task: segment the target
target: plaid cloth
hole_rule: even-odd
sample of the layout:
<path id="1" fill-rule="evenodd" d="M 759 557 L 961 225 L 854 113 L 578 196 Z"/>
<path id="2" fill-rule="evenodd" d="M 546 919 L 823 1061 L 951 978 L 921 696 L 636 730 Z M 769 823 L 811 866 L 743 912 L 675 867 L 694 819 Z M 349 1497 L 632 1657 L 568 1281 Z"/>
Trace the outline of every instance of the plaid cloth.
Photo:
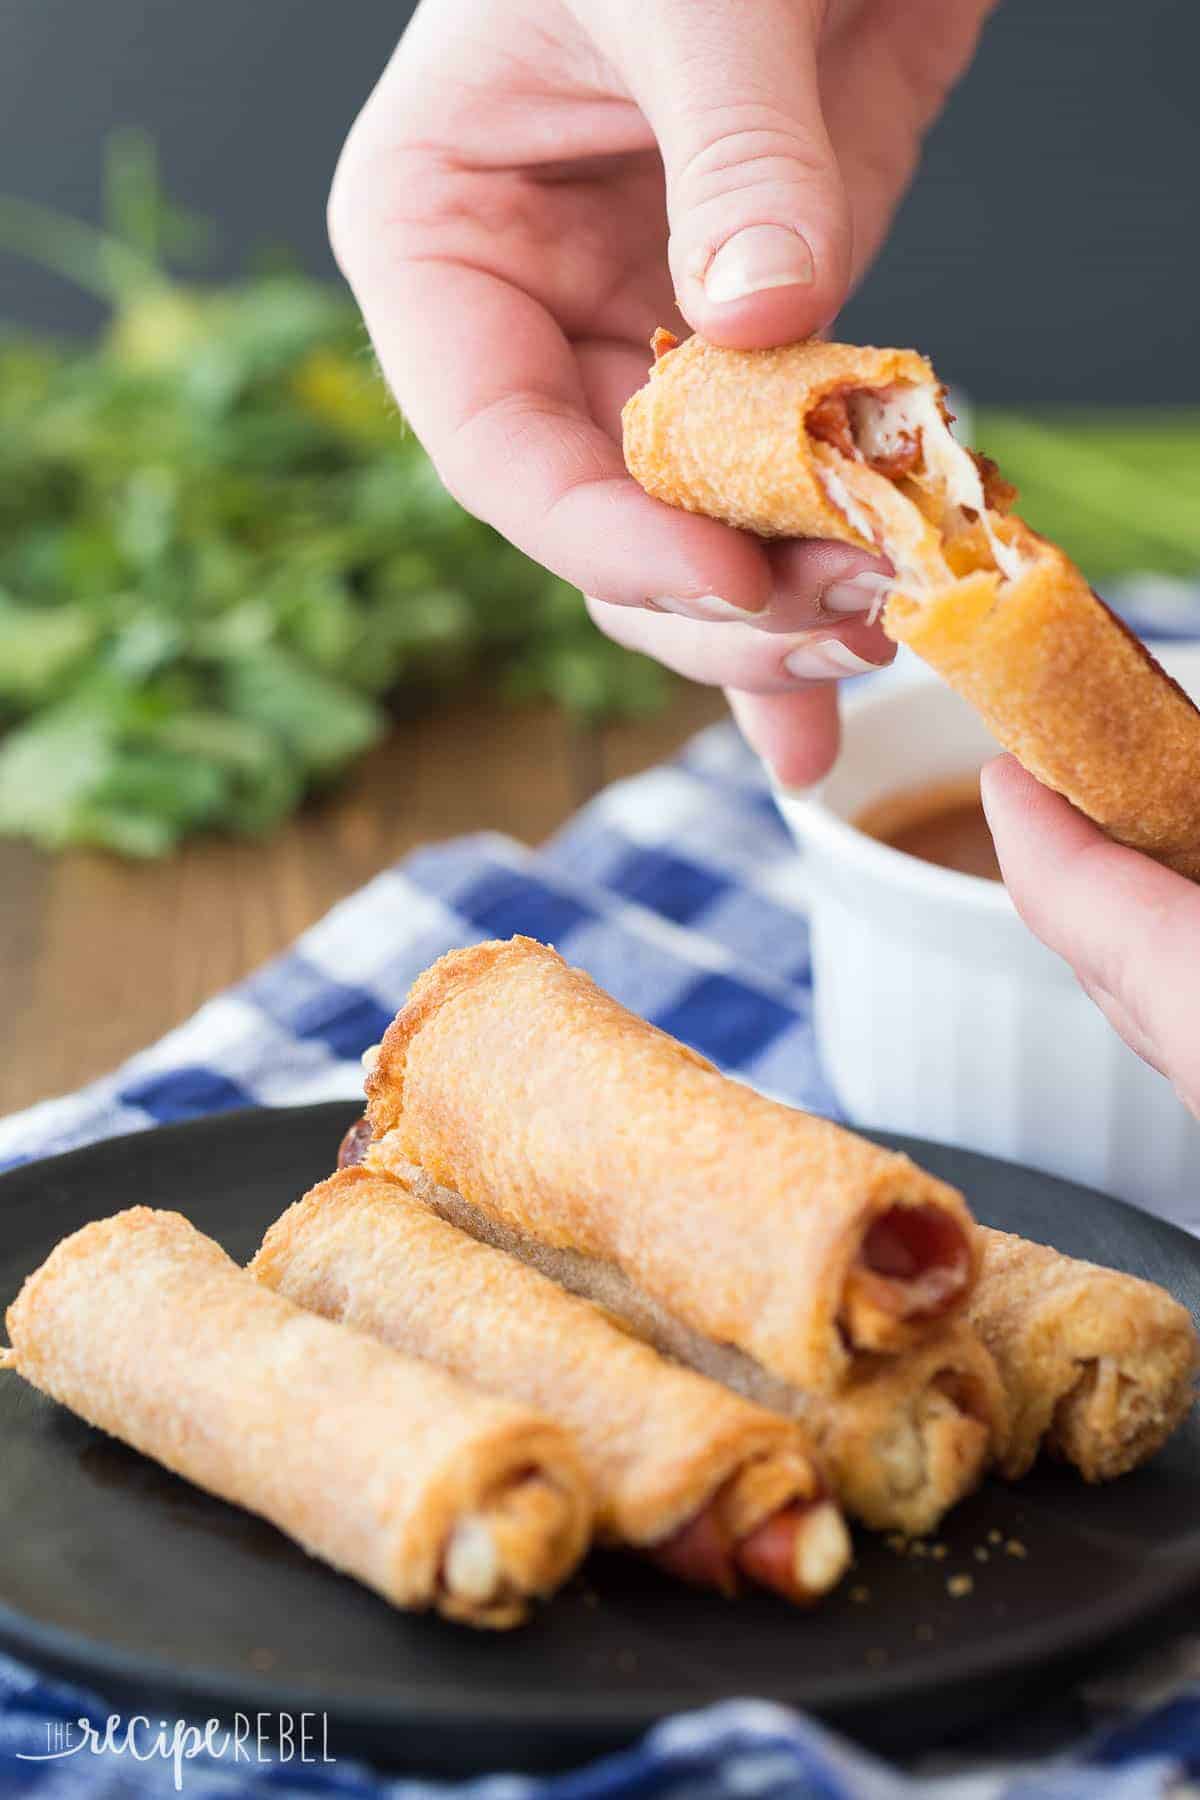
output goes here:
<path id="1" fill-rule="evenodd" d="M 605 791 L 537 854 L 496 835 L 480 835 L 422 850 L 337 907 L 283 955 L 108 1078 L 0 1123 L 0 1166 L 10 1166 L 103 1137 L 229 1108 L 352 1097 L 361 1091 L 360 1053 L 378 1039 L 416 973 L 449 947 L 518 931 L 552 942 L 628 1005 L 738 1074 L 790 1101 L 825 1112 L 836 1110 L 813 1046 L 807 929 L 798 859 L 757 763 L 727 726 L 698 737 L 676 761 Z M 483 1800 L 687 1800 L 730 1793 L 804 1800 L 1140 1800 L 1186 1792 L 1186 1771 L 1200 1776 L 1200 1645 L 1172 1646 L 1165 1668 L 1138 1668 L 1087 1694 L 1061 1696 L 1045 1716 L 1005 1726 L 1002 1755 L 984 1753 L 954 1770 L 893 1770 L 800 1716 L 748 1699 L 666 1722 L 634 1749 L 570 1776 L 541 1782 L 500 1776 L 455 1789 L 389 1779 L 358 1767 L 230 1766 L 204 1754 L 187 1761 L 184 1789 L 202 1797 L 259 1791 L 415 1800 L 448 1792 Z M 51 1761 L 17 1760 L 46 1754 L 48 1722 L 105 1719 L 104 1703 L 0 1657 L 0 1795 L 165 1796 L 175 1791 L 170 1762 L 84 1753 Z M 1080 1747 L 1080 1717 L 1106 1722 Z"/>

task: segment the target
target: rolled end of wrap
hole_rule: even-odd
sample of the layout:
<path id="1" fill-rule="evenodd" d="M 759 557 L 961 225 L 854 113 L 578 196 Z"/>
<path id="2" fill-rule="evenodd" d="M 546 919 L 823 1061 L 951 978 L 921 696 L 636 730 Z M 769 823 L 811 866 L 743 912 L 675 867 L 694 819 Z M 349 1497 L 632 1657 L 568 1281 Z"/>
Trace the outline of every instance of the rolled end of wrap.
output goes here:
<path id="1" fill-rule="evenodd" d="M 1200 1362 L 1200 1341 L 1188 1310 L 1152 1282 L 1073 1259 L 1050 1248 L 990 1229 L 980 1232 L 986 1250 L 981 1278 L 971 1304 L 971 1318 L 994 1357 L 1008 1396 L 1012 1425 L 998 1469 L 1011 1479 L 1025 1475 L 1042 1449 L 1073 1464 L 1088 1481 L 1100 1482 L 1125 1474 L 1158 1451 L 1192 1408 Z"/>
<path id="2" fill-rule="evenodd" d="M 457 994 L 470 991 L 498 962 L 519 961 L 528 951 L 544 952 L 546 947 L 534 940 L 518 935 L 508 940 L 493 940 L 451 951 L 441 956 L 415 979 L 403 1004 L 375 1050 L 368 1053 L 365 1063 L 366 1120 L 375 1139 L 403 1126 L 405 1067 L 410 1043 Z"/>
<path id="3" fill-rule="evenodd" d="M 1089 1483 L 1109 1481 L 1141 1465 L 1160 1450 L 1190 1411 L 1195 1398 L 1196 1359 L 1180 1337 L 1172 1344 L 1159 1345 L 1140 1356 L 1122 1359 L 1103 1357 L 1085 1363 L 1074 1386 L 1055 1406 L 1045 1440 L 1048 1453 L 1073 1465 Z"/>
<path id="4" fill-rule="evenodd" d="M 907 1349 L 927 1335 L 931 1328 L 961 1310 L 976 1279 L 980 1257 L 974 1224 L 956 1191 L 920 1173 L 904 1159 L 896 1159 L 912 1172 L 914 1192 L 878 1205 L 866 1225 L 844 1280 L 838 1323 L 847 1346 L 855 1352 L 892 1353 Z M 903 1174 L 887 1184 L 901 1189 L 906 1185 Z"/>
<path id="5" fill-rule="evenodd" d="M 552 1595 L 575 1569 L 588 1547 L 590 1517 L 581 1482 L 564 1483 L 560 1471 L 532 1466 L 514 1472 L 495 1489 L 480 1506 L 458 1518 L 445 1541 L 434 1604 L 445 1617 L 481 1628 L 504 1629 L 523 1623 L 534 1603 Z"/>
<path id="6" fill-rule="evenodd" d="M 994 1362 L 971 1328 L 959 1323 L 903 1359 L 865 1360 L 835 1403 L 827 1407 L 820 1441 L 835 1490 L 848 1512 L 873 1529 L 919 1536 L 935 1530 L 946 1512 L 978 1485 L 992 1460 L 1006 1443 L 1008 1418 L 1003 1388 Z"/>
<path id="7" fill-rule="evenodd" d="M 698 1514 L 668 1538 L 647 1548 L 649 1559 L 675 1578 L 733 1596 L 744 1581 L 768 1589 L 797 1607 L 815 1604 L 839 1582 L 852 1560 L 852 1546 L 843 1515 L 822 1484 L 814 1484 L 808 1468 L 790 1477 L 783 1458 L 767 1458 L 742 1470 L 726 1484 Z"/>

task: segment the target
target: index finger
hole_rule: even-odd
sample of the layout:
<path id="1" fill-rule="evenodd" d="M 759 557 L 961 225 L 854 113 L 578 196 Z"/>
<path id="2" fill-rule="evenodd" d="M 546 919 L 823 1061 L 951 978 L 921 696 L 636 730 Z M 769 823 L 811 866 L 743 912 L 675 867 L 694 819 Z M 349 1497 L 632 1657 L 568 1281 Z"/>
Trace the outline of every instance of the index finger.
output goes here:
<path id="1" fill-rule="evenodd" d="M 715 521 L 679 512 L 647 496 L 626 472 L 620 447 L 592 417 L 574 349 L 540 302 L 485 269 L 435 257 L 419 256 L 372 217 L 373 208 L 359 209 L 339 236 L 339 258 L 355 292 L 387 381 L 449 490 L 471 511 L 568 582 L 613 604 L 641 605 L 649 598 L 699 599 L 714 595 L 749 615 L 765 607 L 773 584 L 768 559 L 757 541 Z"/>

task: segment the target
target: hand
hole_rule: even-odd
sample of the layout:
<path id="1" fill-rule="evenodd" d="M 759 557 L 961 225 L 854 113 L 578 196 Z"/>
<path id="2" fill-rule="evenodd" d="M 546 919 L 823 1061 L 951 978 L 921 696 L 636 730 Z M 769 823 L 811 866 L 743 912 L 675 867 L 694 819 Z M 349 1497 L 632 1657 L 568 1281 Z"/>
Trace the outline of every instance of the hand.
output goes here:
<path id="1" fill-rule="evenodd" d="M 726 684 L 748 737 L 791 782 L 816 779 L 836 753 L 837 719 L 831 679 L 890 660 L 893 647 L 866 617 L 888 563 L 842 544 L 764 544 L 714 521 L 679 513 L 644 495 L 623 469 L 619 408 L 647 375 L 652 328 L 689 325 L 728 347 L 786 343 L 828 326 L 876 249 L 915 165 L 922 133 L 968 60 L 990 0 L 424 0 L 349 137 L 334 183 L 329 216 L 334 249 L 360 303 L 387 379 L 445 483 L 463 504 L 585 593 L 603 630 L 698 681 Z"/>
<path id="2" fill-rule="evenodd" d="M 1086 991 L 1133 1050 L 1171 1081 L 1183 1101 L 1200 1117 L 1200 888 L 1139 853 L 1116 845 L 1060 796 L 1039 785 L 1012 757 L 1003 757 L 983 771 L 983 799 L 1007 886 L 1022 917 L 1037 936 L 1069 962 Z"/>

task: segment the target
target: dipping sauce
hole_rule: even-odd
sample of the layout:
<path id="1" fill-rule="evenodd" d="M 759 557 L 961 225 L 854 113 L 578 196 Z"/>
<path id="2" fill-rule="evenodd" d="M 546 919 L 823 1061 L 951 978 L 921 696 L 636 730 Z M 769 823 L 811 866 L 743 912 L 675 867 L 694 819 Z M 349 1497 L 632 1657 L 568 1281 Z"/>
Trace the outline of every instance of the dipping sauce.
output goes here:
<path id="1" fill-rule="evenodd" d="M 859 830 L 894 848 L 932 864 L 998 882 L 1002 877 L 980 797 L 979 776 L 977 772 L 889 794 L 867 806 L 853 821 Z"/>

